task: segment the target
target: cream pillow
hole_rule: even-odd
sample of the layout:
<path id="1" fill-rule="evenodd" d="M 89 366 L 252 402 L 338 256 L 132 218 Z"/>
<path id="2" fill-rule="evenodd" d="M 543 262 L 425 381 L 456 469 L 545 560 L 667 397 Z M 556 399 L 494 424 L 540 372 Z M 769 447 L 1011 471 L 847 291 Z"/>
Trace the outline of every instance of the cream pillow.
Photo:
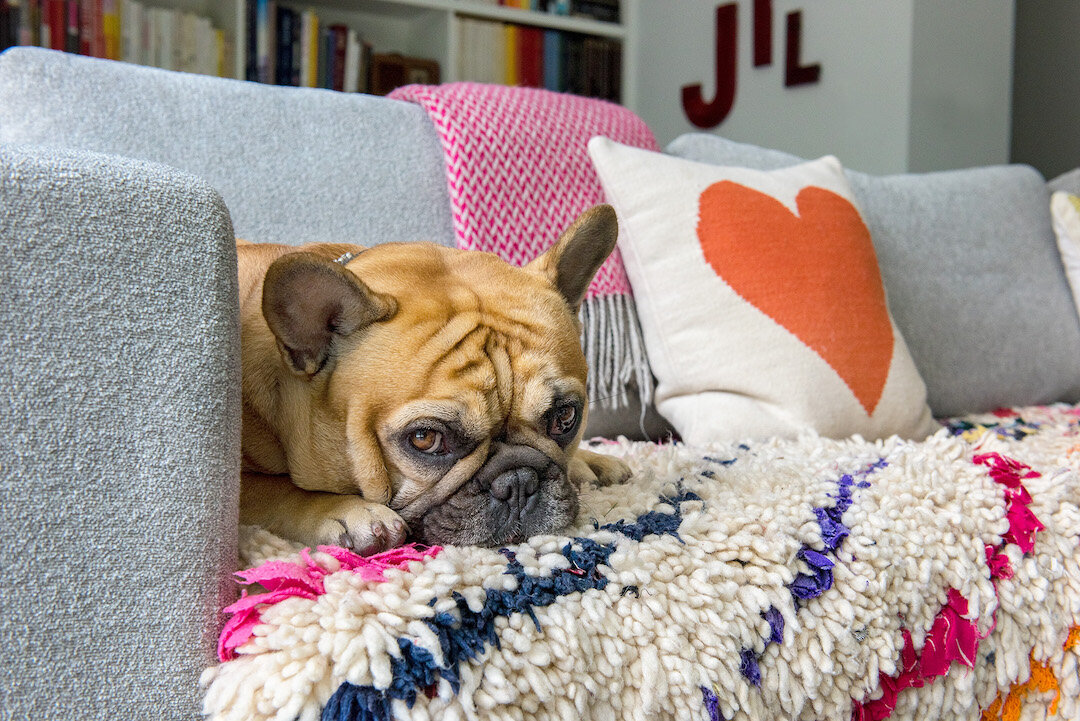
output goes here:
<path id="1" fill-rule="evenodd" d="M 588 149 L 608 198 L 620 218 L 619 245 L 635 297 L 649 360 L 658 381 L 655 405 L 689 443 L 795 435 L 810 430 L 833 438 L 858 434 L 871 439 L 895 435 L 921 439 L 938 428 L 926 403 L 926 388 L 889 313 L 871 238 L 838 161 L 831 157 L 771 172 L 703 164 L 625 146 L 601 137 L 592 139 Z"/>
<path id="2" fill-rule="evenodd" d="M 1058 190 L 1051 197 L 1051 208 L 1055 233 L 1059 250 L 1077 309 L 1080 315 L 1080 197 Z"/>

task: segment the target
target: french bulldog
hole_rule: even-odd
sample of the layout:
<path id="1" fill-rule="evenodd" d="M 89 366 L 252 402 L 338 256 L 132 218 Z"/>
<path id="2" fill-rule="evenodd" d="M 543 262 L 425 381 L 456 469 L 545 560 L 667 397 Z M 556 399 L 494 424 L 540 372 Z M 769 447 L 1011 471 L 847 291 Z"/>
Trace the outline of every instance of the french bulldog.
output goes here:
<path id="1" fill-rule="evenodd" d="M 582 214 L 545 253 L 523 267 L 514 267 L 492 254 L 448 248 L 428 243 L 389 243 L 368 248 L 349 244 L 275 245 L 238 242 L 243 387 L 241 521 L 309 545 L 341 545 L 366 555 L 412 540 L 427 544 L 468 544 L 496 547 L 564 528 L 576 517 L 581 484 L 625 482 L 630 472 L 621 461 L 578 448 L 588 415 L 585 359 L 581 349 L 578 310 L 594 274 L 613 249 L 618 231 L 614 210 L 602 204 Z"/>

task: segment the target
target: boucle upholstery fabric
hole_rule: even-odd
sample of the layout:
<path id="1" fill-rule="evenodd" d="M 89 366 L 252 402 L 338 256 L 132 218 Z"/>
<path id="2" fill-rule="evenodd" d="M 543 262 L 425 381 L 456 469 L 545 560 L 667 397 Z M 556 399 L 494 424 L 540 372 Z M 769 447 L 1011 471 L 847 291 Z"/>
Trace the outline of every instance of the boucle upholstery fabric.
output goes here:
<path id="1" fill-rule="evenodd" d="M 423 110 L 410 104 L 372 96 L 311 89 L 287 88 L 160 70 L 30 48 L 13 48 L 0 55 L 0 141 L 84 149 L 164 163 L 203 178 L 224 197 L 238 236 L 261 243 L 352 242 L 369 245 L 390 241 L 428 240 L 451 246 L 454 239 L 439 142 Z"/>
<path id="2" fill-rule="evenodd" d="M 1051 192 L 1066 192 L 1075 195 L 1080 195 L 1080 167 L 1056 177 L 1048 182 L 1048 187 Z"/>
<path id="3" fill-rule="evenodd" d="M 876 176 L 846 171 L 873 238 L 892 314 L 927 385 L 929 405 L 937 416 L 992 410 L 997 407 L 1080 400 L 1080 325 L 1055 243 L 1049 212 L 1049 192 L 1043 177 L 1026 166 L 997 166 L 934 173 Z M 782 152 L 731 141 L 715 135 L 696 133 L 676 138 L 665 151 L 694 161 L 767 169 L 786 167 L 802 162 L 801 158 Z"/>
<path id="4" fill-rule="evenodd" d="M 1029 719 L 1080 717 L 1080 408 L 1061 404 L 955 419 L 925 442 L 819 439 L 698 446 L 606 442 L 596 448 L 625 458 L 635 472 L 628 485 L 584 490 L 581 514 L 567 537 L 540 537 L 501 551 L 464 547 L 414 548 L 364 562 L 328 547 L 305 553 L 257 528 L 242 529 L 243 561 L 258 568 L 242 575 L 265 585 L 231 610 L 247 614 L 223 645 L 225 661 L 205 673 L 206 711 L 213 719 L 668 719 L 921 719 L 1013 719 L 1019 706 Z"/>
<path id="5" fill-rule="evenodd" d="M 0 370 L 0 597 L 4 598 L 0 626 L 0 717 L 10 719 L 140 718 L 197 719 L 198 675 L 212 658 L 220 608 L 235 596 L 227 572 L 235 564 L 240 394 L 236 264 L 231 224 L 221 198 L 202 181 L 169 168 L 94 154 L 0 146 L 0 346 L 6 351 Z"/>

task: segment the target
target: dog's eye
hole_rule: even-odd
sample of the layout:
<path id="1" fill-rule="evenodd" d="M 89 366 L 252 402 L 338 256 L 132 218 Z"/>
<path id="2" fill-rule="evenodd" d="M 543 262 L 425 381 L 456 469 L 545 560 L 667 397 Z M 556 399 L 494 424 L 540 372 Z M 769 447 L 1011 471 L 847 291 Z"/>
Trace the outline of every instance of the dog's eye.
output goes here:
<path id="1" fill-rule="evenodd" d="M 576 406 L 572 404 L 565 404 L 555 408 L 552 412 L 549 421 L 548 434 L 553 437 L 560 437 L 568 434 L 576 428 L 578 416 L 578 411 Z"/>
<path id="2" fill-rule="evenodd" d="M 442 433 L 433 429 L 417 429 L 410 434 L 409 439 L 412 446 L 417 450 L 427 454 L 436 455 L 445 452 L 445 446 L 444 437 Z"/>

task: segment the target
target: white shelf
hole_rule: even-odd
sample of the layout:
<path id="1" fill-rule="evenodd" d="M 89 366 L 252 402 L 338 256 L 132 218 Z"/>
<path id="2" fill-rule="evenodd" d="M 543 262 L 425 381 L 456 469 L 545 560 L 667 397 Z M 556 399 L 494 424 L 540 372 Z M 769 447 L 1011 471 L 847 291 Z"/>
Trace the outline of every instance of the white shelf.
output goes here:
<path id="1" fill-rule="evenodd" d="M 277 0 L 282 4 L 297 9 L 314 8 L 324 22 L 342 22 L 358 27 L 377 52 L 393 52 L 433 58 L 439 62 L 444 82 L 457 80 L 457 18 L 476 19 L 534 27 L 616 40 L 622 44 L 622 102 L 633 109 L 635 98 L 630 80 L 634 65 L 634 35 L 631 30 L 636 13 L 633 0 L 621 0 L 622 22 L 616 23 L 488 4 L 471 0 Z M 245 0 L 229 0 L 215 3 L 204 0 L 158 0 L 159 4 L 178 6 L 202 2 L 231 37 L 232 73 L 235 78 L 245 78 L 247 43 Z"/>
<path id="2" fill-rule="evenodd" d="M 623 39 L 627 32 L 622 24 L 569 16 L 564 16 L 463 0 L 371 0 L 367 2 L 355 0 L 351 3 L 359 9 L 363 7 L 384 6 L 388 8 L 405 7 L 444 11 L 460 16 L 517 24 L 618 39 Z"/>

